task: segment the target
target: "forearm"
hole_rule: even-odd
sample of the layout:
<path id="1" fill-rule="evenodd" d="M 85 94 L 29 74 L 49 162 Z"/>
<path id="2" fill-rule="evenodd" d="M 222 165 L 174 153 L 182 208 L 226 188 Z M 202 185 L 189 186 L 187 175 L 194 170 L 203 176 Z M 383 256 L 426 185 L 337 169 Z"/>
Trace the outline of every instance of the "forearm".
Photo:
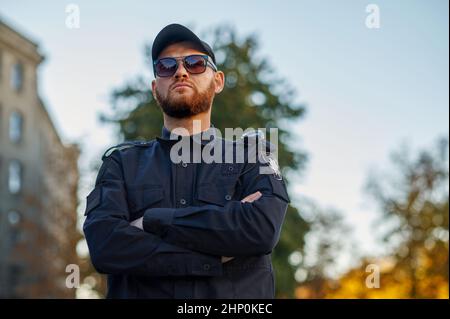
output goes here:
<path id="1" fill-rule="evenodd" d="M 222 274 L 221 257 L 203 254 L 170 244 L 155 235 L 144 232 L 130 225 L 128 221 L 115 218 L 106 217 L 102 219 L 97 216 L 94 220 L 87 218 L 84 226 L 84 230 L 89 248 L 92 263 L 100 273 L 111 274 L 130 274 L 148 276 L 184 276 L 188 275 L 199 276 L 218 276 Z"/>
<path id="2" fill-rule="evenodd" d="M 278 240 L 281 227 L 287 207 L 287 203 L 274 196 L 264 196 L 252 203 L 244 203 L 237 201 L 230 202 L 224 207 L 213 205 L 207 205 L 199 207 L 190 207 L 173 209 L 169 208 L 156 208 L 147 210 L 144 215 L 143 224 L 144 230 L 157 235 L 169 243 L 204 253 L 225 256 L 237 256 L 266 254 L 272 250 Z"/>

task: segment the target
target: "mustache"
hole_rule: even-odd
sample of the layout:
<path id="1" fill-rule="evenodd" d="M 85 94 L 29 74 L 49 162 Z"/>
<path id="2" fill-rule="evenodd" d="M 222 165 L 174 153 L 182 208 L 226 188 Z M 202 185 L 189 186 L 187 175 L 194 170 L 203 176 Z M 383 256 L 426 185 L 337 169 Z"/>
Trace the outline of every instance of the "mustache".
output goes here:
<path id="1" fill-rule="evenodd" d="M 192 88 L 193 88 L 193 86 L 190 82 L 186 81 L 178 81 L 173 84 L 172 85 L 170 89 L 172 89 L 176 87 L 178 85 L 186 85 Z"/>

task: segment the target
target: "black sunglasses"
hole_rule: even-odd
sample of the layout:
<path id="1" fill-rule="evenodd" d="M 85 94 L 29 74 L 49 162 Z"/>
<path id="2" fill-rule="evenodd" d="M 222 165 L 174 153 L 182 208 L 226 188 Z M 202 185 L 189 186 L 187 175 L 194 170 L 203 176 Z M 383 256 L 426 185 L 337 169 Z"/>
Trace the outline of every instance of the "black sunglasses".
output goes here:
<path id="1" fill-rule="evenodd" d="M 153 69 L 155 76 L 164 77 L 168 77 L 173 76 L 176 72 L 178 68 L 178 64 L 177 60 L 182 59 L 184 68 L 190 73 L 193 74 L 199 74 L 205 72 L 206 68 L 209 65 L 216 73 L 217 68 L 213 62 L 210 59 L 208 55 L 188 55 L 190 56 L 178 57 L 168 57 L 159 59 L 153 62 Z"/>

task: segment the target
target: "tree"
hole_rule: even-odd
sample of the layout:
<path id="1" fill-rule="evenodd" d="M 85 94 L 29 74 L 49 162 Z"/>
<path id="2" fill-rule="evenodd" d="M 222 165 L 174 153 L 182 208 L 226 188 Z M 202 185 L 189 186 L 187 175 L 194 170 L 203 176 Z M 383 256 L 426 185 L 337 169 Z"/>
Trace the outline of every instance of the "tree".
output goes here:
<path id="1" fill-rule="evenodd" d="M 356 257 L 357 253 L 356 243 L 352 238 L 352 229 L 345 221 L 341 213 L 333 209 L 324 210 L 311 200 L 304 198 L 301 207 L 310 222 L 310 231 L 306 234 L 305 243 L 305 251 L 301 258 L 298 258 L 297 279 L 299 285 L 296 289 L 296 297 L 302 299 L 315 298 L 313 299 L 325 298 L 329 286 L 333 287 L 335 278 L 341 274 L 342 270 L 339 264 L 339 258 L 343 255 L 347 254 Z"/>
<path id="2" fill-rule="evenodd" d="M 373 178 L 369 180 L 368 188 L 379 203 L 382 209 L 384 222 L 393 224 L 392 228 L 386 232 L 385 241 L 393 246 L 396 265 L 395 271 L 400 271 L 406 275 L 411 284 L 409 298 L 435 298 L 438 292 L 432 287 L 436 280 L 443 281 L 448 285 L 448 229 L 449 225 L 448 158 L 448 139 L 439 139 L 434 149 L 420 152 L 416 159 L 410 159 L 408 148 L 393 154 L 393 161 L 400 175 L 394 180 Z M 431 280 L 435 276 L 443 278 Z"/>
<path id="3" fill-rule="evenodd" d="M 305 154 L 289 148 L 288 144 L 292 139 L 292 133 L 280 127 L 286 121 L 297 121 L 304 115 L 304 107 L 293 102 L 295 92 L 282 78 L 277 78 L 266 59 L 257 56 L 258 44 L 256 36 L 251 35 L 239 40 L 234 27 L 224 25 L 205 33 L 205 37 L 210 37 L 216 57 L 218 68 L 224 72 L 226 80 L 223 92 L 216 96 L 213 104 L 212 119 L 214 126 L 223 132 L 225 128 L 266 128 L 279 127 L 278 159 L 285 176 L 290 172 L 303 168 L 306 158 Z M 160 134 L 163 123 L 162 113 L 154 100 L 150 90 L 150 80 L 141 75 L 123 87 L 112 91 L 113 115 L 101 114 L 101 121 L 118 125 L 118 137 L 127 140 L 151 139 Z M 278 297 L 292 297 L 295 289 L 294 273 L 295 269 L 286 261 L 292 251 L 303 249 L 304 235 L 308 230 L 308 226 L 295 207 L 289 206 L 280 241 L 273 254 L 276 276 Z M 145 58 L 151 71 L 151 45 L 145 48 Z"/>
<path id="4" fill-rule="evenodd" d="M 393 154 L 393 163 L 397 166 L 394 170 L 385 176 L 374 175 L 369 178 L 368 189 L 380 205 L 382 211 L 382 215 L 378 224 L 383 225 L 385 235 L 383 239 L 386 245 L 387 255 L 371 259 L 367 258 L 362 261 L 362 266 L 351 270 L 339 279 L 334 288 L 327 289 L 326 296 L 330 298 L 448 298 L 449 294 L 448 286 L 449 280 L 448 244 L 449 238 L 448 143 L 448 139 L 439 139 L 434 148 L 420 152 L 416 158 L 411 159 L 408 148 L 404 148 L 398 152 Z M 376 289 L 371 289 L 364 284 L 368 274 L 365 267 L 370 264 L 378 266 L 380 273 L 380 286 Z"/>

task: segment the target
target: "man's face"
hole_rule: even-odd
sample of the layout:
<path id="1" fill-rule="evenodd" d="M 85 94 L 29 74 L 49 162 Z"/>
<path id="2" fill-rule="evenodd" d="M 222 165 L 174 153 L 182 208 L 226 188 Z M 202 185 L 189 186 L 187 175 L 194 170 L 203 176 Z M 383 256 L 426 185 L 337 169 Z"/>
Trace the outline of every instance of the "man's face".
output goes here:
<path id="1" fill-rule="evenodd" d="M 222 91 L 224 79 L 223 72 L 214 72 L 212 68 L 208 66 L 204 72 L 200 74 L 191 74 L 185 69 L 182 61 L 178 59 L 178 68 L 174 75 L 170 77 L 160 77 L 156 76 L 156 79 L 152 81 L 152 92 L 158 104 L 162 109 L 165 114 L 175 118 L 185 118 L 205 112 L 209 111 L 215 94 Z M 182 57 L 194 54 L 206 54 L 195 49 L 193 45 L 187 42 L 181 42 L 170 45 L 163 50 L 158 58 L 173 57 Z M 178 86 L 183 83 L 187 86 Z"/>

